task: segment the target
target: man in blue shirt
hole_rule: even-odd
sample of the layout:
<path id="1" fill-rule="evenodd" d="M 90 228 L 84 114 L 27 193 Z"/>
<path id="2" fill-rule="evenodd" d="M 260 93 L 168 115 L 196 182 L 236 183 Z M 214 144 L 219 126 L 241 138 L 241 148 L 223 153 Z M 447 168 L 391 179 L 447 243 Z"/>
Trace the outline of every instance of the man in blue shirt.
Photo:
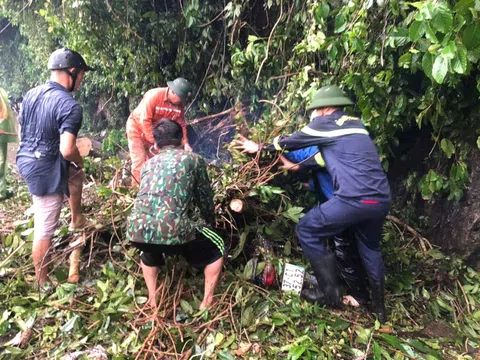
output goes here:
<path id="1" fill-rule="evenodd" d="M 19 121 L 21 134 L 20 145 L 16 161 L 19 172 L 25 181 L 32 196 L 34 207 L 34 238 L 32 252 L 37 282 L 41 285 L 48 281 L 48 252 L 51 246 L 51 241 L 58 222 L 64 195 L 68 196 L 71 210 L 71 230 L 80 227 L 84 221 L 81 211 L 81 198 L 84 175 L 82 170 L 83 160 L 76 145 L 76 139 L 82 123 L 82 108 L 70 93 L 79 89 L 86 71 L 93 70 L 77 52 L 65 48 L 54 51 L 49 58 L 48 67 L 51 72 L 50 81 L 31 90 L 24 97 Z"/>
<path id="2" fill-rule="evenodd" d="M 289 136 L 280 136 L 274 139 L 273 144 L 265 147 L 266 151 L 287 151 L 316 146 L 320 149 L 319 155 L 304 162 L 301 166 L 308 166 L 315 163 L 324 164 L 333 181 L 335 191 L 333 198 L 311 209 L 298 223 L 296 231 L 304 253 L 311 265 L 320 288 L 325 295 L 325 304 L 336 307 L 340 302 L 340 290 L 335 255 L 329 252 L 325 245 L 325 239 L 340 234 L 346 229 L 351 229 L 355 236 L 358 249 L 369 278 L 372 291 L 372 308 L 381 322 L 386 322 L 386 313 L 384 303 L 384 267 L 380 247 L 383 223 L 390 207 L 391 198 L 389 184 L 379 158 L 377 150 L 366 129 L 359 118 L 348 115 L 341 109 L 354 103 L 345 96 L 339 87 L 334 85 L 324 87 L 317 91 L 307 109 L 312 111 L 311 122 L 299 131 Z M 238 148 L 247 153 L 257 153 L 263 146 L 245 138 L 241 138 Z"/>

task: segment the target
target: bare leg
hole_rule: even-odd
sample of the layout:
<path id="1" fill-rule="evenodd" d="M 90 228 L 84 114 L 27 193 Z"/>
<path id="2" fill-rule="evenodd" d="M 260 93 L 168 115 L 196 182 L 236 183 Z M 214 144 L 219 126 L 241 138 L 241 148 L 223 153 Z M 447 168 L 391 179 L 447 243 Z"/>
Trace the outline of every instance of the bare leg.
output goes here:
<path id="1" fill-rule="evenodd" d="M 206 266 L 204 271 L 205 277 L 205 282 L 204 297 L 202 302 L 200 306 L 200 311 L 210 306 L 213 300 L 214 291 L 216 286 L 218 282 L 219 277 L 223 264 L 223 257 L 213 263 Z"/>
<path id="2" fill-rule="evenodd" d="M 48 272 L 48 263 L 50 258 L 47 254 L 51 246 L 51 239 L 35 239 L 33 242 L 32 255 L 34 263 L 35 270 L 36 276 L 37 281 L 40 286 L 49 281 Z"/>
<path id="3" fill-rule="evenodd" d="M 147 287 L 149 295 L 148 301 L 146 305 L 156 309 L 157 303 L 157 280 L 159 272 L 159 268 L 154 266 L 147 266 L 141 260 L 141 266 L 143 274 Z"/>
<path id="4" fill-rule="evenodd" d="M 72 229 L 76 229 L 84 223 L 84 217 L 81 212 L 81 193 L 78 197 L 78 195 L 70 195 L 69 200 L 70 207 L 71 211 L 71 219 L 70 228 Z"/>
<path id="5" fill-rule="evenodd" d="M 55 194 L 53 195 L 47 195 L 42 197 L 32 196 L 34 207 L 34 237 L 32 249 L 32 255 L 35 269 L 36 277 L 39 285 L 43 285 L 44 283 L 49 281 L 48 274 L 48 265 L 50 258 L 48 252 L 52 245 L 51 239 L 57 226 L 62 204 L 62 195 Z"/>
<path id="6" fill-rule="evenodd" d="M 71 171 L 72 173 L 69 179 L 69 190 L 70 192 L 69 203 L 71 211 L 71 218 L 70 229 L 76 229 L 83 225 L 85 219 L 81 212 L 81 204 L 83 185 L 84 175 L 83 171 L 74 169 L 72 167 Z"/>

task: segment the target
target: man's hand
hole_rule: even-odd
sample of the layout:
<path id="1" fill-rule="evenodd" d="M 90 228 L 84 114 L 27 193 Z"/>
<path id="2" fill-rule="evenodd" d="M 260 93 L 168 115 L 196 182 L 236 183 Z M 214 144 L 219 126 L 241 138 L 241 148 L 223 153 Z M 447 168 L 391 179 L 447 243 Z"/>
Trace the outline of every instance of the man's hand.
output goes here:
<path id="1" fill-rule="evenodd" d="M 185 151 L 192 152 L 193 150 L 191 146 L 187 143 L 185 143 L 184 148 Z"/>
<path id="2" fill-rule="evenodd" d="M 240 140 L 234 140 L 234 144 L 235 144 L 234 148 L 238 150 L 241 150 L 242 153 L 248 153 L 253 154 L 259 151 L 260 147 L 256 142 L 252 141 L 241 135 L 240 136 Z"/>
<path id="3" fill-rule="evenodd" d="M 292 162 L 288 160 L 283 156 L 280 156 L 280 160 L 282 161 L 283 165 L 279 167 L 281 170 L 294 171 L 299 171 L 300 169 L 300 165 Z"/>
<path id="4" fill-rule="evenodd" d="M 158 154 L 158 150 L 156 146 L 155 145 L 151 145 L 153 146 L 150 146 L 149 150 L 150 154 L 154 156 Z"/>

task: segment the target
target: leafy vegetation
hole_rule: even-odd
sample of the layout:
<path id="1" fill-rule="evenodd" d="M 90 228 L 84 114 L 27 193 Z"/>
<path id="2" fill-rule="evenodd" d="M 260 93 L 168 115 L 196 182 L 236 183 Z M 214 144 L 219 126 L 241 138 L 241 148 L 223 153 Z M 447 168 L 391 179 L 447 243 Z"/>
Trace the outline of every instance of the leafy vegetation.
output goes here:
<path id="1" fill-rule="evenodd" d="M 386 171 L 401 158 L 411 159 L 409 137 L 425 141 L 415 159 L 421 164 L 404 182 L 407 189 L 429 201 L 441 196 L 460 200 L 468 182 L 468 153 L 479 146 L 478 110 L 480 33 L 478 1 L 328 0 L 209 1 L 81 0 L 40 0 L 27 2 L 0 0 L 0 79 L 2 86 L 18 98 L 48 75 L 44 68 L 49 53 L 58 46 L 69 46 L 81 52 L 98 71 L 87 75 L 79 100 L 85 106 L 85 128 L 92 131 L 109 130 L 99 158 L 87 158 L 85 164 L 89 178 L 83 208 L 95 222 L 82 234 L 67 234 L 68 212 L 62 213 L 62 227 L 58 233 L 52 277 L 60 284 L 44 295 L 34 291 L 31 259 L 32 219 L 23 213 L 28 207 L 28 193 L 14 172 L 10 178 L 16 197 L 0 205 L 0 359 L 44 359 L 80 356 L 87 358 L 93 349 L 113 359 L 180 358 L 204 358 L 371 359 L 474 359 L 480 346 L 480 275 L 458 259 L 444 255 L 405 223 L 420 227 L 423 220 L 404 207 L 386 222 L 383 245 L 387 267 L 387 304 L 391 322 L 382 329 L 365 311 L 346 309 L 331 311 L 307 304 L 295 295 L 262 289 L 246 280 L 252 278 L 251 243 L 258 233 L 275 243 L 275 256 L 268 258 L 280 273 L 285 262 L 304 264 L 292 227 L 314 201 L 294 178 L 285 177 L 280 184 L 274 158 L 252 159 L 230 148 L 233 161 L 210 169 L 216 195 L 218 225 L 233 242 L 216 305 L 203 314 L 196 311 L 201 295 L 201 276 L 174 259 L 162 271 L 163 300 L 158 314 L 152 318 L 142 307 L 147 292 L 137 268 L 138 255 L 123 242 L 123 226 L 134 196 L 121 184 L 128 171 L 114 153 L 126 147 L 122 126 L 144 92 L 180 75 L 190 79 L 198 86 L 187 113 L 190 120 L 227 109 L 236 109 L 233 118 L 239 130 L 262 142 L 297 129 L 308 121 L 305 105 L 320 86 L 339 82 L 357 102 L 352 111 L 359 113 L 377 143 Z M 66 284 L 67 257 L 73 248 L 68 243 L 84 236 L 88 243 L 83 252 L 81 284 Z M 239 198 L 249 210 L 240 215 L 230 212 L 230 200 Z"/>
<path id="2" fill-rule="evenodd" d="M 163 84 L 169 79 L 181 75 L 191 79 L 197 86 L 198 93 L 189 112 L 190 118 L 243 102 L 262 112 L 262 130 L 257 136 L 263 140 L 275 130 L 292 131 L 306 121 L 304 106 L 318 86 L 333 82 L 345 85 L 358 100 L 354 111 L 359 112 L 377 141 L 386 170 L 395 157 L 404 155 L 404 133 L 414 136 L 420 129 L 429 135 L 431 150 L 417 155 L 426 160 L 426 170 L 412 174 L 410 190 L 428 200 L 445 194 L 451 199 L 461 199 L 468 180 L 467 155 L 478 144 L 478 61 L 480 57 L 480 26 L 478 22 L 478 7 L 474 0 L 456 1 L 425 0 L 416 2 L 360 0 L 349 1 L 289 0 L 226 2 L 213 0 L 200 4 L 199 0 L 155 2 L 136 0 L 81 0 L 71 1 L 47 0 L 24 3 L 12 0 L 1 0 L 0 15 L 17 26 L 21 34 L 11 35 L 3 42 L 9 51 L 9 59 L 25 59 L 23 78 L 6 76 L 16 71 L 18 62 L 8 61 L 1 64 L 2 84 L 18 96 L 40 80 L 49 53 L 61 44 L 78 50 L 100 71 L 89 75 L 80 98 L 89 105 L 89 121 L 106 121 L 95 118 L 99 107 L 111 109 L 107 122 L 113 126 L 122 126 L 128 115 L 128 106 L 134 107 L 147 89 Z M 21 39 L 21 45 L 13 45 L 12 39 Z"/>
<path id="3" fill-rule="evenodd" d="M 20 215 L 29 207 L 28 193 L 13 173 L 10 179 L 16 197 L 0 205 L 7 219 L 16 219 L 15 223 L 2 221 L 3 226 L 10 225 L 10 230 L 3 230 L 0 258 L 0 359 L 52 359 L 91 358 L 93 353 L 113 359 L 202 358 L 234 359 L 240 358 L 331 359 L 356 359 L 366 357 L 370 359 L 474 359 L 480 343 L 480 274 L 465 266 L 461 260 L 449 257 L 432 248 L 428 241 L 393 217 L 386 223 L 383 247 L 385 251 L 387 268 L 387 305 L 391 321 L 383 327 L 365 311 L 345 308 L 333 311 L 309 304 L 295 295 L 278 291 L 283 264 L 287 263 L 305 264 L 292 233 L 292 227 L 302 213 L 298 203 L 307 204 L 303 199 L 288 200 L 284 192 L 273 186 L 251 192 L 244 200 L 249 201 L 260 215 L 246 227 L 238 221 L 235 227 L 225 215 L 228 211 L 229 188 L 217 198 L 218 222 L 230 227 L 231 232 L 243 231 L 239 241 L 233 244 L 215 303 L 207 312 L 197 311 L 202 295 L 202 275 L 188 267 L 182 260 L 170 259 L 161 271 L 160 283 L 163 290 L 158 313 L 143 309 L 147 293 L 138 265 L 138 254 L 122 239 L 126 216 L 132 205 L 132 196 L 121 185 L 122 162 L 116 156 L 105 161 L 88 158 L 88 171 L 91 181 L 85 187 L 83 208 L 92 222 L 82 233 L 68 234 L 69 213 L 63 212 L 52 255 L 54 260 L 51 276 L 58 285 L 42 293 L 35 291 L 32 262 L 30 258 L 33 220 L 28 214 Z M 251 239 L 259 231 L 274 242 L 275 254 L 259 263 L 256 271 L 249 259 L 251 255 Z M 79 284 L 67 284 L 68 256 L 80 239 L 88 240 L 82 254 L 82 276 Z M 250 282 L 254 271 L 260 272 L 267 261 L 273 263 L 277 271 L 276 283 L 273 289 L 266 290 Z M 222 178 L 217 168 L 211 168 L 216 187 Z"/>

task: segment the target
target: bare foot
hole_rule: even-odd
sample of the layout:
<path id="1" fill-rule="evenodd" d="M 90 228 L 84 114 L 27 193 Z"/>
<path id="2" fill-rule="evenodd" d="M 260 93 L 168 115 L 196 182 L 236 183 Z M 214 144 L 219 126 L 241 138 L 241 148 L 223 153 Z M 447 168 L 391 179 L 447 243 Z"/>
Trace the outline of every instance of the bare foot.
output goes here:
<path id="1" fill-rule="evenodd" d="M 69 231 L 74 231 L 80 228 L 86 224 L 87 220 L 82 214 L 78 219 L 72 219 L 72 220 L 69 226 Z"/>
<path id="2" fill-rule="evenodd" d="M 212 297 L 208 299 L 204 299 L 200 305 L 199 310 L 201 311 L 205 309 L 210 307 L 212 305 L 213 301 L 213 297 Z"/>
<path id="3" fill-rule="evenodd" d="M 349 295 L 343 297 L 342 301 L 344 305 L 348 305 L 352 306 L 356 308 L 360 306 L 360 305 L 357 300 L 353 297 Z"/>
<path id="4" fill-rule="evenodd" d="M 145 308 L 149 308 L 154 309 L 157 307 L 156 300 L 157 299 L 151 298 L 153 299 L 149 299 L 145 304 Z"/>

